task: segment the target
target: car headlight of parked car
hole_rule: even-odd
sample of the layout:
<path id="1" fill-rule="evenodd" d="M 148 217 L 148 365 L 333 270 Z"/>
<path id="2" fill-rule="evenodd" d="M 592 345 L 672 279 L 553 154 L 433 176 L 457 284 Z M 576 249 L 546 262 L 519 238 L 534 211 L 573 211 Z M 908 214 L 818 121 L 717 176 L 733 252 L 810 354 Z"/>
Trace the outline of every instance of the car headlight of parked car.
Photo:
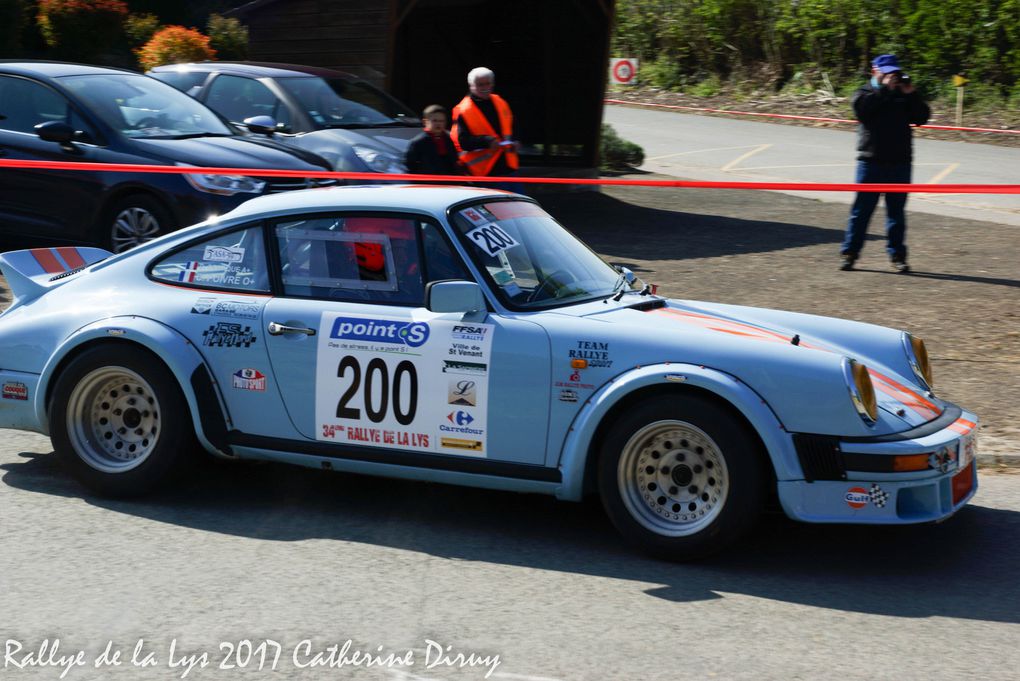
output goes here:
<path id="1" fill-rule="evenodd" d="M 405 167 L 398 158 L 393 155 L 375 148 L 362 145 L 353 145 L 352 148 L 355 154 L 374 172 L 387 173 L 402 173 L 406 171 Z"/>
<path id="2" fill-rule="evenodd" d="M 852 403 L 862 419 L 870 425 L 877 421 L 877 402 L 873 385 L 867 367 L 863 364 L 849 358 L 844 358 L 843 364 L 844 376 L 846 380 Z"/>
<path id="3" fill-rule="evenodd" d="M 918 380 L 930 392 L 934 386 L 932 370 L 924 341 L 904 332 L 901 337 L 904 350 L 911 368 Z"/>
<path id="4" fill-rule="evenodd" d="M 196 174 L 186 173 L 182 175 L 192 187 L 199 191 L 220 195 L 229 196 L 241 193 L 261 194 L 265 186 L 265 182 L 252 177 L 237 175 Z M 196 167 L 189 164 L 177 163 L 176 165 L 186 167 Z"/>

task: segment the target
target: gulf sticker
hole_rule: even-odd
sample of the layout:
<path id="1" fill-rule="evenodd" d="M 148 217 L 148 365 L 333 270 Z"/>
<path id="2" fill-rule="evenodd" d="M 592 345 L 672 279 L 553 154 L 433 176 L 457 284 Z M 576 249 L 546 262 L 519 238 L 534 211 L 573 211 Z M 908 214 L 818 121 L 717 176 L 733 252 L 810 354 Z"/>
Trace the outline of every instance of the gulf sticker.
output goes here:
<path id="1" fill-rule="evenodd" d="M 868 490 L 860 487 L 852 487 L 845 494 L 845 501 L 851 508 L 858 509 L 862 508 L 870 502 L 871 496 Z"/>

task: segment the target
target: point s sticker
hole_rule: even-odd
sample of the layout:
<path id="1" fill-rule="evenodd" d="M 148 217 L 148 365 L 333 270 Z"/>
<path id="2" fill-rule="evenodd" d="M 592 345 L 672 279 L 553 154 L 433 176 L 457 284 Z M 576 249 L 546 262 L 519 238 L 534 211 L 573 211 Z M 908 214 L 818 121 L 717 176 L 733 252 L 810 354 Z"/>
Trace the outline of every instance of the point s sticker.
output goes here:
<path id="1" fill-rule="evenodd" d="M 334 320 L 329 337 L 333 339 L 355 341 L 368 341 L 408 346 L 414 348 L 422 346 L 429 339 L 430 331 L 428 323 L 422 322 L 405 322 L 395 320 L 339 317 Z"/>
<path id="2" fill-rule="evenodd" d="M 861 487 L 853 487 L 845 492 L 845 501 L 851 508 L 858 509 L 862 508 L 868 504 L 871 500 L 871 495 L 869 491 Z"/>

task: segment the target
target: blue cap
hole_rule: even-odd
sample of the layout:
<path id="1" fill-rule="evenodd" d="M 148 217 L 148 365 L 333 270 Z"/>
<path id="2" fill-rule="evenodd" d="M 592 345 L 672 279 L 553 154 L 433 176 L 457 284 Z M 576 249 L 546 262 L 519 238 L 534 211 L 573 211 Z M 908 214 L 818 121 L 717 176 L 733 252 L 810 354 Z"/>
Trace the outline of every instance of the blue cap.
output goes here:
<path id="1" fill-rule="evenodd" d="M 902 70 L 895 55 L 889 54 L 884 54 L 875 58 L 872 62 L 872 66 L 879 69 L 883 74 L 900 71 Z"/>

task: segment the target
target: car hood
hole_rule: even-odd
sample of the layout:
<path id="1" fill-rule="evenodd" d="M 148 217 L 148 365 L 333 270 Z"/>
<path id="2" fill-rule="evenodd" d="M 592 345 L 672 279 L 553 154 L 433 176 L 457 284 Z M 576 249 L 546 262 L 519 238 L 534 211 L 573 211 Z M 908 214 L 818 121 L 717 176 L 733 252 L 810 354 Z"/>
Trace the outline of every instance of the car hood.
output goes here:
<path id="1" fill-rule="evenodd" d="M 627 296 L 617 307 L 598 302 L 580 307 L 554 336 L 571 335 L 586 342 L 608 342 L 612 347 L 614 337 L 621 340 L 613 346 L 614 375 L 623 367 L 666 361 L 700 365 L 723 371 L 748 384 L 782 415 L 785 426 L 791 431 L 818 432 L 818 421 L 806 415 L 820 409 L 833 408 L 830 434 L 861 435 L 896 432 L 934 419 L 948 406 L 920 385 L 908 363 L 900 330 L 840 319 L 760 308 L 676 300 L 645 300 L 635 306 L 633 296 Z M 871 430 L 861 430 L 862 424 L 850 407 L 841 367 L 845 356 L 868 366 L 880 410 L 880 422 Z M 566 346 L 559 352 L 570 353 Z"/>
<path id="2" fill-rule="evenodd" d="M 259 140 L 237 136 L 187 139 L 137 139 L 132 141 L 140 149 L 154 156 L 165 158 L 172 162 L 179 162 L 197 166 L 286 169 L 291 170 L 314 170 L 329 169 L 328 164 L 313 153 L 300 149 L 296 149 L 268 140 Z"/>

